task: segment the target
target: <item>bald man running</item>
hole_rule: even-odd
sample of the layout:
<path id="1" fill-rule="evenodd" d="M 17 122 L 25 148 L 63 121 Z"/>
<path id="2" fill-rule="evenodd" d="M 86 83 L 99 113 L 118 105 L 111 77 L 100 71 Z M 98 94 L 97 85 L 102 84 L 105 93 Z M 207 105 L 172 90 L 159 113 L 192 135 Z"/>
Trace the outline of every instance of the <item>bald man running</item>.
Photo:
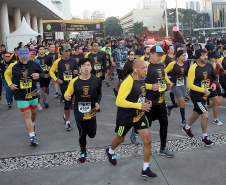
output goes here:
<path id="1" fill-rule="evenodd" d="M 142 80 L 146 75 L 147 69 L 147 65 L 144 61 L 140 59 L 136 59 L 133 63 L 133 70 L 132 74 L 129 74 L 122 83 L 120 87 L 118 95 L 116 101 L 116 105 L 118 106 L 117 113 L 116 126 L 115 131 L 117 135 L 113 140 L 110 148 L 107 148 L 106 151 L 110 164 L 117 165 L 116 157 L 114 152 L 117 147 L 124 141 L 125 136 L 129 130 L 133 127 L 137 130 L 144 144 L 143 151 L 144 155 L 144 159 L 143 168 L 141 174 L 142 177 L 157 177 L 157 175 L 150 170 L 149 166 L 149 162 L 151 154 L 151 142 L 152 142 L 149 131 L 149 126 L 147 121 L 145 117 L 145 111 L 148 113 L 152 104 L 151 101 L 145 101 L 146 89 L 144 80 Z"/>

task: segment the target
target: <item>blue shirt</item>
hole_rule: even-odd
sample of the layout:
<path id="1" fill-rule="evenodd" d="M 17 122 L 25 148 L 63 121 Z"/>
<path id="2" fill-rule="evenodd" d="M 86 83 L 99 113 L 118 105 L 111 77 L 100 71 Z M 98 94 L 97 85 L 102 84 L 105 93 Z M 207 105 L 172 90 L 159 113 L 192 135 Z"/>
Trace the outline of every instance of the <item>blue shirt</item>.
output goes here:
<path id="1" fill-rule="evenodd" d="M 127 61 L 127 57 L 129 50 L 127 47 L 119 48 L 119 47 L 115 49 L 114 49 L 111 56 L 113 57 L 116 64 L 115 68 L 118 69 L 123 70 L 124 68 L 124 66 Z"/>

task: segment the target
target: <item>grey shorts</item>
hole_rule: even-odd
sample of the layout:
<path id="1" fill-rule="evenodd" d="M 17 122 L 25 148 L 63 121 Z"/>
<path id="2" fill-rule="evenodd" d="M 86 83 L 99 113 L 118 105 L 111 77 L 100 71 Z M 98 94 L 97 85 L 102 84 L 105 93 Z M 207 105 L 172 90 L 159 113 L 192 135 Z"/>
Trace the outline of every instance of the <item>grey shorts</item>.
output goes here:
<path id="1" fill-rule="evenodd" d="M 173 86 L 171 89 L 175 97 L 178 98 L 185 97 L 185 86 L 184 85 L 182 86 Z"/>

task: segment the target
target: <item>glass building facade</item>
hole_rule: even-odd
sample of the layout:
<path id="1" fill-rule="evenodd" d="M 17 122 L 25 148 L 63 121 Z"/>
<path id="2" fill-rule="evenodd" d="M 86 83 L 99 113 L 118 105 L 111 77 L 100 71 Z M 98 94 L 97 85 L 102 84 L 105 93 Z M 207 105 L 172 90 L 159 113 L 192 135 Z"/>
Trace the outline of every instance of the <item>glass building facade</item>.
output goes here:
<path id="1" fill-rule="evenodd" d="M 212 8 L 212 13 L 213 23 L 213 27 L 226 27 L 226 4 L 220 4 L 222 5 L 217 4 L 219 5 L 215 4 L 215 6 L 213 3 Z"/>

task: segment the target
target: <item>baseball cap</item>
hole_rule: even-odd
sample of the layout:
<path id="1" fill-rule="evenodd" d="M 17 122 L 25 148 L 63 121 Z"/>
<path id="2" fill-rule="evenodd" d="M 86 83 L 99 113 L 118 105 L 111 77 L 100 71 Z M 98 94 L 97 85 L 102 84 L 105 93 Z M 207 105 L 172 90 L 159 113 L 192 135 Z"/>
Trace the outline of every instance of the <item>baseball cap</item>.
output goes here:
<path id="1" fill-rule="evenodd" d="M 20 48 L 19 50 L 19 54 L 20 58 L 30 57 L 29 56 L 29 52 L 28 48 Z"/>
<path id="2" fill-rule="evenodd" d="M 10 53 L 5 53 L 4 56 L 6 57 L 10 57 Z"/>
<path id="3" fill-rule="evenodd" d="M 202 49 L 200 49 L 196 51 L 195 54 L 197 58 L 198 58 L 204 54 L 206 53 L 206 51 Z"/>
<path id="4" fill-rule="evenodd" d="M 31 55 L 36 55 L 36 51 L 32 50 L 29 52 Z"/>
<path id="5" fill-rule="evenodd" d="M 61 43 L 65 43 L 64 39 L 63 41 L 62 39 Z"/>
<path id="6" fill-rule="evenodd" d="M 150 51 L 152 53 L 158 53 L 164 55 L 164 52 L 160 46 L 153 46 Z"/>
<path id="7" fill-rule="evenodd" d="M 65 51 L 71 50 L 71 46 L 67 44 L 64 45 L 60 48 Z"/>
<path id="8" fill-rule="evenodd" d="M 178 52 L 177 50 L 176 57 L 179 57 L 185 53 L 187 52 L 184 50 L 179 50 Z"/>
<path id="9" fill-rule="evenodd" d="M 172 30 L 173 31 L 179 31 L 178 27 L 176 26 L 174 26 Z"/>

